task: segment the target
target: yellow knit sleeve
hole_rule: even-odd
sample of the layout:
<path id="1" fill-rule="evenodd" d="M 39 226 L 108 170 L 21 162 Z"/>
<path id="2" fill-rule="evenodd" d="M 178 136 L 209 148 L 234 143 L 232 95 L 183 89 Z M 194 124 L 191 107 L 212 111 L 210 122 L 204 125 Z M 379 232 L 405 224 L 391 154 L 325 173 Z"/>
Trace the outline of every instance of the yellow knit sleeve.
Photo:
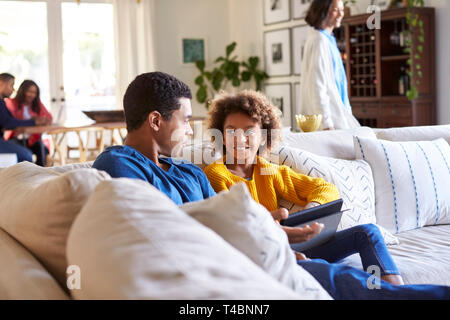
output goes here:
<path id="1" fill-rule="evenodd" d="M 334 184 L 327 182 L 322 178 L 315 178 L 295 172 L 290 168 L 286 166 L 280 166 L 279 169 L 278 174 L 274 182 L 277 193 L 282 198 L 293 203 L 301 205 L 305 205 L 310 202 L 317 202 L 321 204 L 327 203 L 339 199 L 340 195 L 338 189 Z"/>
<path id="2" fill-rule="evenodd" d="M 224 170 L 223 166 L 216 163 L 212 163 L 214 164 L 208 165 L 205 169 L 204 167 L 204 172 L 209 180 L 211 185 L 216 192 L 217 193 L 224 190 L 229 190 L 229 189 L 233 183 L 232 183 L 228 177 L 226 170 Z"/>

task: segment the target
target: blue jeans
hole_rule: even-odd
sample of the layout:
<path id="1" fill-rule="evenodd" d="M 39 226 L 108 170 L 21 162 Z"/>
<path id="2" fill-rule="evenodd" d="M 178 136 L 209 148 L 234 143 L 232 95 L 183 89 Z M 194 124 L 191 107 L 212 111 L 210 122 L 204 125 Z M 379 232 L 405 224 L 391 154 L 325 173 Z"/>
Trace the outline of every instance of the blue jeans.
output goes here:
<path id="1" fill-rule="evenodd" d="M 396 286 L 377 278 L 379 286 L 375 287 L 377 283 L 372 281 L 374 276 L 355 268 L 341 264 L 331 264 L 323 260 L 317 259 L 309 261 L 303 259 L 296 262 L 312 275 L 333 298 L 337 300 L 410 300 L 441 299 L 450 300 L 450 287 L 431 285 L 412 285 Z M 368 287 L 368 282 L 373 285 Z"/>
<path id="2" fill-rule="evenodd" d="M 26 139 L 18 139 L 14 138 L 10 140 L 10 141 L 25 147 L 29 150 L 34 154 L 36 155 L 36 164 L 40 166 L 45 167 L 46 165 L 46 158 L 49 153 L 48 149 L 41 140 L 36 141 L 31 147 L 27 147 L 28 145 L 28 140 Z"/>
<path id="3" fill-rule="evenodd" d="M 13 153 L 17 154 L 18 162 L 27 161 L 32 162 L 32 152 L 28 150 L 28 149 L 13 142 L 7 141 L 6 141 L 2 138 L 0 138 L 0 153 Z"/>
<path id="4" fill-rule="evenodd" d="M 334 237 L 328 242 L 318 247 L 302 251 L 308 258 L 315 259 L 323 259 L 330 263 L 337 262 L 355 253 L 359 253 L 364 270 L 368 270 L 369 266 L 378 266 L 382 275 L 398 275 L 400 274 L 389 252 L 379 229 L 376 225 L 370 224 L 366 224 L 353 227 L 336 233 Z"/>

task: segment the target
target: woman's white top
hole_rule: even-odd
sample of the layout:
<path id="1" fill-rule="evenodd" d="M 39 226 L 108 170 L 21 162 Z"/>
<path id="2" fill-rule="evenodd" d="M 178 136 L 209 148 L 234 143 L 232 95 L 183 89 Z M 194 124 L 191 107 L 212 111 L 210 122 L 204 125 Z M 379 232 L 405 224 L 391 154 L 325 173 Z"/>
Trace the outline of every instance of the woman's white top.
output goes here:
<path id="1" fill-rule="evenodd" d="M 360 125 L 356 118 L 352 115 L 351 108 L 345 106 L 338 91 L 334 74 L 332 59 L 329 46 L 329 41 L 324 34 L 312 28 L 305 44 L 301 70 L 302 70 L 300 90 L 299 112 L 304 115 L 317 114 L 322 114 L 323 118 L 322 124 L 322 128 L 348 129 L 349 128 L 359 127 Z"/>

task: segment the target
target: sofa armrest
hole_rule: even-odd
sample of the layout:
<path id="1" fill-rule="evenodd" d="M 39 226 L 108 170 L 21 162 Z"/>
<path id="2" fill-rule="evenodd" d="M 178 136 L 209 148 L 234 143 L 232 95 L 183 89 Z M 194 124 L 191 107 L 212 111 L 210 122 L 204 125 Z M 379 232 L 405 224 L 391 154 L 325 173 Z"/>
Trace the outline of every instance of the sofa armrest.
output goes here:
<path id="1" fill-rule="evenodd" d="M 443 137 L 450 145 L 450 125 L 438 125 L 434 126 L 427 126 L 405 127 L 400 128 L 380 129 L 373 129 L 378 139 L 393 141 L 430 141 L 438 139 Z"/>
<path id="2" fill-rule="evenodd" d="M 6 299 L 11 300 L 66 300 L 70 298 L 62 289 L 57 282 L 31 253 L 17 241 L 1 228 L 0 231 L 0 300 Z"/>

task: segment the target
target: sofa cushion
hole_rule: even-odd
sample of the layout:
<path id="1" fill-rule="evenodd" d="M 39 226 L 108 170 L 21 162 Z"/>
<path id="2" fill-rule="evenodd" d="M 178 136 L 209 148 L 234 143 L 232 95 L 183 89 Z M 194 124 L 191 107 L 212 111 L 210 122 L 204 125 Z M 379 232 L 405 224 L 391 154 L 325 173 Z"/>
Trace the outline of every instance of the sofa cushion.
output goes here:
<path id="1" fill-rule="evenodd" d="M 39 262 L 31 253 L 12 237 L 0 228 L 0 300 L 44 300 L 48 299 L 55 300 L 62 300 L 69 299 L 68 295 L 63 291 L 58 283 Z"/>
<path id="2" fill-rule="evenodd" d="M 245 184 L 240 183 L 231 187 L 229 191 L 224 191 L 215 196 L 203 201 L 184 204 L 180 208 L 202 224 L 214 231 L 234 247 L 243 253 L 264 270 L 282 283 L 300 294 L 301 298 L 314 300 L 321 299 L 332 299 L 329 295 L 310 274 L 296 263 L 295 255 L 291 249 L 286 234 L 274 220 L 269 211 L 253 200 Z"/>
<path id="3" fill-rule="evenodd" d="M 55 171 L 59 173 L 64 173 L 72 171 L 79 169 L 87 169 L 92 168 L 93 161 L 88 161 L 90 162 L 79 163 L 69 164 L 61 166 L 57 166 L 51 167 L 51 170 Z"/>
<path id="4" fill-rule="evenodd" d="M 146 182 L 131 179 L 121 178 L 100 183 L 94 193 L 76 219 L 70 232 L 67 247 L 68 261 L 71 265 L 78 266 L 81 273 L 81 289 L 72 289 L 72 296 L 77 299 L 277 299 L 293 299 L 301 297 L 287 287 L 283 286 L 242 254 L 227 243 L 211 230 L 205 227 L 178 208 L 168 197 Z"/>
<path id="5" fill-rule="evenodd" d="M 450 145 L 450 125 L 443 125 L 437 126 L 427 126 L 405 127 L 400 128 L 380 129 L 374 129 L 375 134 L 378 138 L 383 140 L 398 141 L 430 141 L 442 138 L 446 140 Z"/>
<path id="6" fill-rule="evenodd" d="M 308 151 L 317 155 L 350 160 L 355 159 L 353 140 L 353 136 L 356 135 L 369 138 L 376 138 L 374 131 L 370 128 L 366 127 L 358 127 L 358 128 L 343 130 L 321 131 L 306 133 L 283 132 L 283 136 L 280 146 L 285 146 L 297 148 Z"/>
<path id="7" fill-rule="evenodd" d="M 373 172 L 375 183 L 376 209 L 377 222 L 390 231 L 397 233 L 429 225 L 450 224 L 450 189 L 448 185 L 450 178 L 450 145 L 443 139 L 433 141 L 413 142 L 392 142 L 383 140 L 355 137 L 356 155 L 358 159 L 363 159 L 370 163 Z"/>
<path id="8" fill-rule="evenodd" d="M 337 187 L 344 202 L 342 210 L 351 209 L 343 214 L 338 227 L 338 231 L 346 229 L 363 224 L 376 224 L 375 207 L 375 197 L 374 182 L 370 165 L 363 160 L 345 160 L 319 156 L 300 149 L 288 147 L 281 147 L 277 153 L 271 153 L 271 162 L 281 165 L 285 165 L 291 168 L 296 172 L 304 174 L 309 176 L 322 178 L 333 184 Z M 398 244 L 398 241 L 390 232 L 379 226 L 387 245 Z M 279 203 L 293 213 L 303 209 L 302 207 L 284 201 Z"/>
<path id="9" fill-rule="evenodd" d="M 65 254 L 66 242 L 69 230 L 75 217 L 79 212 L 94 188 L 99 182 L 111 178 L 106 173 L 91 169 L 81 169 L 63 174 L 54 171 L 48 168 L 43 168 L 28 162 L 23 162 L 0 172 L 0 181 L 0 226 L 35 255 L 64 288 L 66 288 L 66 270 L 67 266 Z"/>
<path id="10" fill-rule="evenodd" d="M 388 248 L 406 284 L 430 284 L 450 286 L 450 249 L 450 225 L 435 226 L 425 227 L 414 230 L 403 232 L 396 235 L 401 245 L 392 246 Z M 343 263 L 362 269 L 361 261 L 357 254 L 345 259 Z"/>

